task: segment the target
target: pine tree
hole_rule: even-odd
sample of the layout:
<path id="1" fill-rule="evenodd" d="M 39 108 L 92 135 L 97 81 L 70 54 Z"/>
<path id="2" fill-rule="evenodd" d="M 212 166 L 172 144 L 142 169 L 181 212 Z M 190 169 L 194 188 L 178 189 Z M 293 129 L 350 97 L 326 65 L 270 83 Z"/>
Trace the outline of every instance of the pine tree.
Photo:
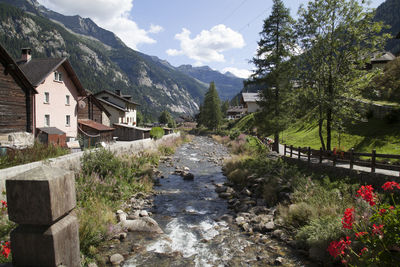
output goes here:
<path id="1" fill-rule="evenodd" d="M 283 104 L 284 96 L 288 90 L 290 78 L 288 72 L 291 68 L 288 60 L 292 55 L 295 46 L 294 29 L 293 31 L 294 21 L 290 15 L 289 9 L 285 8 L 282 0 L 274 0 L 271 16 L 264 20 L 263 29 L 260 33 L 261 38 L 257 45 L 259 46 L 256 56 L 252 61 L 257 68 L 248 83 L 256 83 L 265 87 L 261 93 L 261 100 L 260 104 L 261 110 L 257 117 L 260 128 L 266 131 L 271 131 L 274 135 L 274 150 L 279 152 L 279 132 L 284 129 L 286 114 L 283 109 Z"/>
<path id="2" fill-rule="evenodd" d="M 214 130 L 218 129 L 221 124 L 222 120 L 221 105 L 219 96 L 215 86 L 214 82 L 211 82 L 208 90 L 205 96 L 204 103 L 202 106 L 201 112 L 199 115 L 201 123 L 202 124 L 208 128 Z"/>

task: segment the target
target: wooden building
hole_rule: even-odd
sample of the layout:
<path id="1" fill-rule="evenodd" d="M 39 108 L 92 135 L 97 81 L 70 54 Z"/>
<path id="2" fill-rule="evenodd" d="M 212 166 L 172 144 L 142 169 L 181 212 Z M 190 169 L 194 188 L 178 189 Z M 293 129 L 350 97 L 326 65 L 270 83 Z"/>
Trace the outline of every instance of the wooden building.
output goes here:
<path id="1" fill-rule="evenodd" d="M 0 135 L 5 136 L 9 133 L 20 132 L 25 132 L 32 133 L 35 127 L 33 110 L 34 104 L 34 96 L 37 92 L 34 87 L 29 81 L 13 59 L 4 48 L 0 44 Z"/>
<path id="2" fill-rule="evenodd" d="M 108 126 L 110 126 L 110 118 L 111 114 L 100 102 L 91 92 L 87 91 L 86 90 L 87 96 L 80 99 L 78 105 L 78 120 L 87 119 L 91 120 L 98 123 Z"/>
<path id="3" fill-rule="evenodd" d="M 124 124 L 114 124 L 115 129 L 114 136 L 118 137 L 118 141 L 131 141 L 150 138 L 150 132 L 151 128 L 143 128 L 132 126 L 131 126 Z"/>
<path id="4" fill-rule="evenodd" d="M 45 127 L 41 128 L 37 128 L 37 137 L 40 142 L 46 144 L 50 144 L 59 146 L 64 147 L 66 147 L 66 133 L 62 131 L 55 127 Z"/>

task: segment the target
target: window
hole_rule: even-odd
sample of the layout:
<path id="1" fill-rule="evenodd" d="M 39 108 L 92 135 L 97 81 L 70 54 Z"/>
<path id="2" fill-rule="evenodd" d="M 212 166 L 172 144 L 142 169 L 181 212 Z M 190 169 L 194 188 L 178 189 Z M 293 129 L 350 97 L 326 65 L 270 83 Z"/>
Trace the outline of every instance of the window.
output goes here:
<path id="1" fill-rule="evenodd" d="M 45 126 L 48 127 L 50 126 L 50 115 L 46 114 L 45 117 Z"/>
<path id="2" fill-rule="evenodd" d="M 66 95 L 66 105 L 70 105 L 70 96 L 68 95 Z"/>
<path id="3" fill-rule="evenodd" d="M 63 81 L 62 78 L 62 73 L 55 71 L 54 74 L 54 80 L 57 81 L 62 82 Z"/>
<path id="4" fill-rule="evenodd" d="M 70 115 L 66 115 L 66 126 L 70 126 Z"/>
<path id="5" fill-rule="evenodd" d="M 49 92 L 45 92 L 44 94 L 45 96 L 44 103 L 49 103 Z"/>

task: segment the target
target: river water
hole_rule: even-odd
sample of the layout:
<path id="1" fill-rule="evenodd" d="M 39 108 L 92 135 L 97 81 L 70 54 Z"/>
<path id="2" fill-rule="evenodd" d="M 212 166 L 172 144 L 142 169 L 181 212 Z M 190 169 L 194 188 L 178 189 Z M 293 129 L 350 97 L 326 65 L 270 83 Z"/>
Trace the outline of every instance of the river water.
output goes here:
<path id="1" fill-rule="evenodd" d="M 246 235 L 234 224 L 218 220 L 224 214 L 233 214 L 228 208 L 227 201 L 218 197 L 213 184 L 226 182 L 226 178 L 222 173 L 220 164 L 224 158 L 229 156 L 226 148 L 207 137 L 195 137 L 193 141 L 178 148 L 171 161 L 160 164 L 159 169 L 165 178 L 160 179 L 160 185 L 156 188 L 157 192 L 154 201 L 153 217 L 159 224 L 165 234 L 160 235 L 142 234 L 136 234 L 132 241 L 137 247 L 135 255 L 124 263 L 124 267 L 142 266 L 268 266 L 277 264 L 276 259 L 280 258 L 279 262 L 285 266 L 302 266 L 301 262 L 293 256 L 289 249 L 266 236 L 255 240 L 252 236 Z M 187 181 L 173 172 L 178 169 L 188 167 L 195 177 L 193 181 Z"/>

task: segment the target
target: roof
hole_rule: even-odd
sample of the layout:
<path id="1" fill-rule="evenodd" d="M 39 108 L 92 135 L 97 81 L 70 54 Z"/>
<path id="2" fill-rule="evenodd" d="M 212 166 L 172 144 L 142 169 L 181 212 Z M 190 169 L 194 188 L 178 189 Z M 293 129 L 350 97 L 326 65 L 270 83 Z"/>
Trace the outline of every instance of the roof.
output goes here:
<path id="1" fill-rule="evenodd" d="M 243 101 L 247 103 L 248 102 L 255 102 L 260 101 L 260 97 L 258 93 L 242 93 L 242 95 Z"/>
<path id="2" fill-rule="evenodd" d="M 152 129 L 150 128 L 143 128 L 129 125 L 125 124 L 115 123 L 112 125 L 126 128 L 138 129 L 136 130 L 145 131 L 149 131 Z"/>
<path id="3" fill-rule="evenodd" d="M 127 99 L 125 98 L 129 96 L 127 95 L 121 95 L 115 94 L 115 93 L 108 90 L 104 90 L 94 94 L 96 97 L 101 94 L 104 93 L 111 95 L 118 98 L 119 99 L 124 101 L 125 102 L 140 106 L 141 105 L 137 103 Z"/>
<path id="4" fill-rule="evenodd" d="M 92 120 L 78 120 L 78 123 L 86 126 L 99 131 L 111 131 L 115 130 L 115 129 L 102 124 L 94 121 Z"/>
<path id="5" fill-rule="evenodd" d="M 88 100 L 89 99 L 95 103 L 98 108 L 99 106 L 100 110 L 102 110 L 109 118 L 111 115 L 111 113 L 107 111 L 97 98 L 93 95 L 93 93 L 87 90 L 86 91 Z"/>
<path id="6" fill-rule="evenodd" d="M 99 100 L 100 102 L 115 108 L 121 111 L 125 112 L 126 110 L 126 109 L 122 107 L 112 103 L 103 99 L 99 98 L 97 98 L 98 102 Z"/>
<path id="7" fill-rule="evenodd" d="M 26 92 L 26 88 L 32 91 L 36 94 L 38 93 L 30 82 L 29 80 L 19 67 L 4 47 L 0 44 L 0 63 L 1 63 L 5 66 L 5 71 L 11 74 L 11 75 L 20 87 Z"/>
<path id="8" fill-rule="evenodd" d="M 227 113 L 246 113 L 247 109 L 240 106 L 236 106 L 234 107 L 233 107 L 227 110 Z"/>
<path id="9" fill-rule="evenodd" d="M 57 135 L 62 135 L 66 134 L 66 133 L 55 127 L 44 127 L 42 128 L 38 128 L 39 130 L 48 134 L 52 135 L 56 134 Z"/>
<path id="10" fill-rule="evenodd" d="M 33 58 L 27 62 L 19 60 L 17 63 L 21 69 L 33 86 L 37 87 L 52 73 L 60 66 L 62 65 L 65 69 L 67 71 L 68 75 L 76 87 L 81 96 L 86 96 L 86 93 L 83 87 L 71 65 L 67 59 L 68 58 Z"/>
<path id="11" fill-rule="evenodd" d="M 390 52 L 385 52 L 383 53 L 378 53 L 374 54 L 373 58 L 371 59 L 371 63 L 374 62 L 385 62 L 394 60 L 396 57 Z"/>

